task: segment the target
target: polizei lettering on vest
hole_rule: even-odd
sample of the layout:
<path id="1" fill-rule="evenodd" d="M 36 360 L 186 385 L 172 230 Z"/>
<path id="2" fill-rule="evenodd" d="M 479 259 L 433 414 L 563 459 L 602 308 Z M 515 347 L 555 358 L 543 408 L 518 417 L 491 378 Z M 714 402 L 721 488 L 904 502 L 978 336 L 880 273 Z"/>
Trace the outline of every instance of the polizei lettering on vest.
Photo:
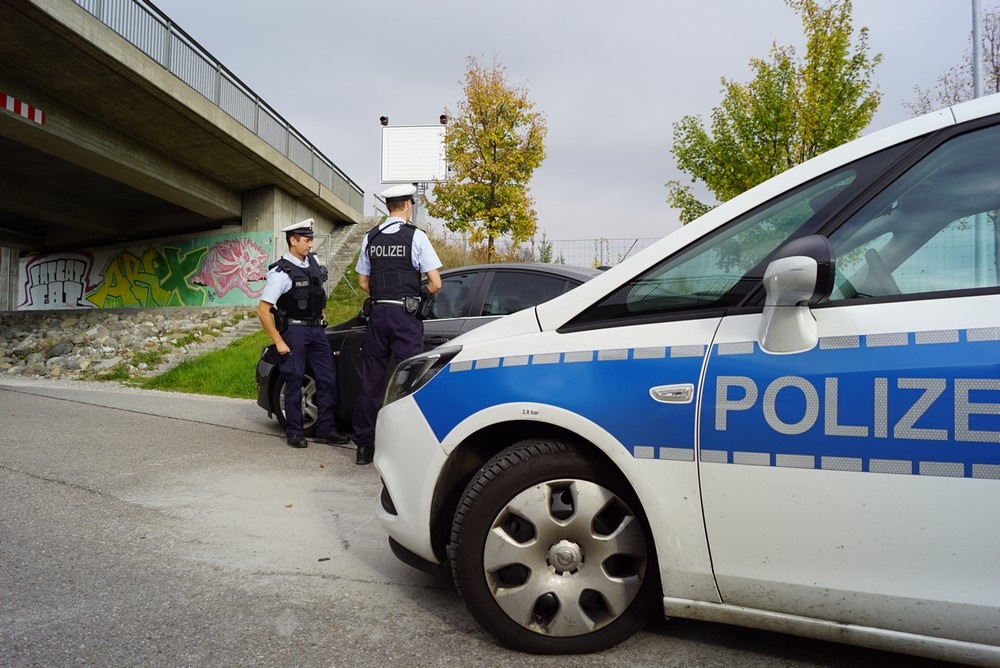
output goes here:
<path id="1" fill-rule="evenodd" d="M 389 246 L 375 245 L 373 246 L 369 246 L 369 254 L 373 257 L 406 257 L 406 247 L 403 245 L 397 245 Z"/>

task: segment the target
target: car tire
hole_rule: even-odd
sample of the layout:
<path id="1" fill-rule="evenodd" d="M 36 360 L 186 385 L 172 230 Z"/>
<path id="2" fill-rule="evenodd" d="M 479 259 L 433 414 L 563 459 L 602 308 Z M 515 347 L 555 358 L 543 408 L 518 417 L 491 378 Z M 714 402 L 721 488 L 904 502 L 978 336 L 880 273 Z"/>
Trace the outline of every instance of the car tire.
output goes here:
<path id="1" fill-rule="evenodd" d="M 315 433 L 318 411 L 316 400 L 316 381 L 308 372 L 303 376 L 302 397 L 303 429 L 304 435 L 311 436 Z M 277 419 L 282 428 L 286 427 L 284 394 L 285 382 L 280 376 L 275 385 L 271 402 Z"/>
<path id="2" fill-rule="evenodd" d="M 476 620 L 503 644 L 516 650 L 540 654 L 587 653 L 604 650 L 630 637 L 648 622 L 661 596 L 655 552 L 647 521 L 631 488 L 617 471 L 591 460 L 566 443 L 553 440 L 527 440 L 503 450 L 481 468 L 467 486 L 454 518 L 448 555 L 456 587 Z"/>

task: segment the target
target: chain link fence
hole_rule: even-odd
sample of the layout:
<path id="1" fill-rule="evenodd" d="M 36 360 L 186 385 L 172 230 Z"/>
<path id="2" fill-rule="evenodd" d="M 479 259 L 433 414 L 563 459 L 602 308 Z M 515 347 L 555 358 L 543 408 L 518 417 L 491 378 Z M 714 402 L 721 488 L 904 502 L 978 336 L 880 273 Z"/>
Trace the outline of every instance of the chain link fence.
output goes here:
<path id="1" fill-rule="evenodd" d="M 604 238 L 551 240 L 544 236 L 523 242 L 516 249 L 512 248 L 509 238 L 502 237 L 496 241 L 494 262 L 548 262 L 575 266 L 608 267 L 618 264 L 658 241 L 662 237 L 646 238 Z M 430 235 L 438 254 L 446 267 L 467 266 L 486 262 L 485 243 L 470 244 L 466 236 L 460 233 L 449 231 L 444 225 L 428 223 L 425 216 L 418 215 L 416 224 Z"/>
<path id="2" fill-rule="evenodd" d="M 570 265 L 587 266 L 612 266 L 619 263 L 656 242 L 660 238 L 624 238 L 610 239 L 600 238 L 598 239 L 564 240 L 553 240 L 546 243 L 551 243 L 552 253 L 552 262 Z"/>

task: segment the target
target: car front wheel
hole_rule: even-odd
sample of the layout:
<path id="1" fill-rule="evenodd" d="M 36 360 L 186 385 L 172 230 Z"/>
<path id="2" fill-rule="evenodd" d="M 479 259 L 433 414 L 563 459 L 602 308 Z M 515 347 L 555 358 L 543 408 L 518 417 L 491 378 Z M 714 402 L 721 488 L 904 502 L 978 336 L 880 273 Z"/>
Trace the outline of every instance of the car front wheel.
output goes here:
<path id="1" fill-rule="evenodd" d="M 456 586 L 476 620 L 506 645 L 517 650 L 541 654 L 582 653 L 604 650 L 631 636 L 647 622 L 659 596 L 656 560 L 648 525 L 634 495 L 619 473 L 588 459 L 568 444 L 556 441 L 530 440 L 511 446 L 491 459 L 467 486 L 453 522 L 449 555 Z"/>

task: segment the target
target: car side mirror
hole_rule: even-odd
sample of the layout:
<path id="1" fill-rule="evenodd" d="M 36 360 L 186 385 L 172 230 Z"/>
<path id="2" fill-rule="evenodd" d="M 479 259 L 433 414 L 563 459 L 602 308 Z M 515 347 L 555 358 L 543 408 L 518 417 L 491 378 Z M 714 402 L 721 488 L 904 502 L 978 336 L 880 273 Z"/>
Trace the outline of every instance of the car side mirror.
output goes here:
<path id="1" fill-rule="evenodd" d="M 780 354 L 802 352 L 813 348 L 818 341 L 818 328 L 810 307 L 828 299 L 834 287 L 835 262 L 834 251 L 828 238 L 818 235 L 812 235 L 791 241 L 778 251 L 767 267 L 763 281 L 766 299 L 758 334 L 759 345 L 767 352 Z"/>

